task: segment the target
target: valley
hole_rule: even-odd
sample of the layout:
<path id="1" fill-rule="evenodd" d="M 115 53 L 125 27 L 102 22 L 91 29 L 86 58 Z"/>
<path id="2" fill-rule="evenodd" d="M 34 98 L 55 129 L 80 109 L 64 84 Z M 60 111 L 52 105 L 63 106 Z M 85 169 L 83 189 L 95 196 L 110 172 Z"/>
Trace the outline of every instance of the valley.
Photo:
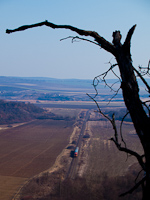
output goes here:
<path id="1" fill-rule="evenodd" d="M 128 157 L 126 153 L 119 152 L 114 144 L 110 139 L 114 135 L 113 130 L 109 122 L 97 112 L 97 106 L 85 93 L 95 96 L 93 89 L 89 87 L 90 80 L 57 80 L 38 78 L 39 79 L 25 78 L 16 78 L 0 77 L 0 97 L 5 101 L 1 104 L 7 104 L 7 110 L 11 104 L 11 108 L 7 111 L 13 116 L 13 106 L 17 109 L 21 107 L 21 112 L 17 110 L 17 117 L 8 118 L 5 123 L 0 125 L 0 195 L 3 200 L 18 200 L 25 196 L 31 196 L 35 198 L 41 198 L 43 194 L 45 198 L 49 195 L 53 195 L 54 189 L 59 183 L 64 181 L 70 177 L 70 180 L 80 177 L 85 179 L 90 186 L 94 181 L 97 183 L 105 173 L 109 177 L 123 176 L 127 173 L 132 171 L 137 162 L 133 157 Z M 126 111 L 121 95 L 114 97 L 110 104 L 109 102 L 113 94 L 107 89 L 101 86 L 101 94 L 97 97 L 97 101 L 103 112 L 109 117 L 115 112 L 117 126 L 119 131 L 121 121 Z M 127 116 L 123 124 L 123 138 L 128 147 L 136 151 L 140 154 L 144 154 L 142 148 L 134 130 L 130 117 L 131 116 Z M 79 155 L 75 159 L 72 155 L 76 146 L 79 146 Z M 31 110 L 36 105 L 37 111 L 30 116 Z M 73 172 L 69 175 L 69 170 L 73 164 Z M 28 114 L 28 118 L 23 117 L 23 113 Z M 142 93 L 144 99 L 146 93 Z M 29 108 L 25 112 L 25 107 Z"/>

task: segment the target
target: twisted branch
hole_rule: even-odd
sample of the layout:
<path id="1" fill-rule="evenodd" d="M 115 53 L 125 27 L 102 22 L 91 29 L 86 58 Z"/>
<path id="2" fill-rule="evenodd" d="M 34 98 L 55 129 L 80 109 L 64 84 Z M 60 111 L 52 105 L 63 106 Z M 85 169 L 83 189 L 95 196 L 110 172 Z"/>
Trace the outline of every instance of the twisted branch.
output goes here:
<path id="1" fill-rule="evenodd" d="M 70 39 L 71 38 L 72 39 L 72 43 L 75 42 L 77 42 L 75 39 L 86 41 L 87 41 L 96 45 L 100 46 L 101 48 L 101 45 L 91 40 L 90 40 L 76 36 L 75 37 L 73 36 L 69 36 L 65 38 L 63 38 L 59 41 L 67 40 L 65 39 Z"/>
<path id="2" fill-rule="evenodd" d="M 110 71 L 114 72 L 113 71 L 113 68 L 119 64 L 115 64 L 111 65 L 109 69 L 105 72 L 97 76 L 93 79 L 93 83 L 92 84 L 94 88 L 96 93 L 94 97 L 95 99 L 98 94 L 98 92 L 97 87 L 100 81 L 104 82 L 106 86 L 112 90 L 112 91 L 116 92 L 118 91 L 115 91 L 112 87 L 115 83 L 116 85 L 116 81 L 113 85 L 112 83 L 112 86 L 108 85 L 105 79 L 105 78 L 109 72 Z"/>
<path id="3" fill-rule="evenodd" d="M 146 181 L 146 177 L 145 177 L 140 181 L 132 188 L 128 191 L 120 195 L 120 197 L 122 197 L 128 194 L 130 194 L 134 191 L 141 185 Z"/>
<path id="4" fill-rule="evenodd" d="M 55 29 L 68 29 L 77 33 L 82 36 L 90 36 L 94 38 L 94 39 L 102 48 L 111 53 L 114 55 L 115 55 L 116 51 L 114 45 L 109 42 L 99 35 L 97 32 L 93 31 L 88 31 L 81 29 L 68 25 L 57 25 L 53 23 L 49 22 L 46 19 L 46 21 L 34 24 L 29 25 L 25 25 L 11 30 L 12 29 L 7 29 L 6 32 L 7 33 L 9 34 L 15 32 L 19 31 L 23 31 L 27 29 L 41 26 L 45 25 L 45 26 Z"/>
<path id="5" fill-rule="evenodd" d="M 138 161 L 144 171 L 145 171 L 145 165 L 143 161 L 143 156 L 140 155 L 136 152 L 125 147 L 121 147 L 121 143 L 120 145 L 118 141 L 118 137 L 117 128 L 115 122 L 115 116 L 113 112 L 112 119 L 111 119 L 106 115 L 102 112 L 96 100 L 88 94 L 87 94 L 95 103 L 97 107 L 100 114 L 110 121 L 110 123 L 111 123 L 114 130 L 114 138 L 109 139 L 114 142 L 119 151 L 121 151 L 131 155 L 137 158 Z M 127 115 L 128 114 L 124 115 L 127 116 Z"/>
<path id="6" fill-rule="evenodd" d="M 147 67 L 143 67 L 139 66 L 139 70 L 142 76 L 148 75 L 149 77 L 150 75 L 150 61 L 149 59 L 148 66 Z M 143 70 L 143 71 L 142 72 L 142 70 Z"/>
<path id="7" fill-rule="evenodd" d="M 126 37 L 125 41 L 123 45 L 123 47 L 126 51 L 126 53 L 127 51 L 129 55 L 130 53 L 131 37 L 132 37 L 132 36 L 136 27 L 136 25 L 134 25 L 129 31 Z"/>
<path id="8" fill-rule="evenodd" d="M 102 112 L 96 100 L 87 93 L 87 94 L 95 103 L 97 107 L 100 114 L 102 114 L 102 116 L 104 116 L 109 122 L 110 120 L 111 125 L 112 124 L 112 120 L 106 115 Z"/>
<path id="9" fill-rule="evenodd" d="M 136 158 L 138 161 L 143 170 L 145 171 L 145 165 L 143 161 L 143 156 L 140 155 L 136 152 L 125 147 L 121 147 L 121 145 L 117 142 L 118 141 L 113 138 L 109 139 L 114 142 L 119 151 L 122 151 L 127 153 L 135 157 L 136 157 Z"/>
<path id="10" fill-rule="evenodd" d="M 129 110 L 124 116 L 122 119 L 120 126 L 120 133 L 121 139 L 125 146 L 125 149 L 127 147 L 125 142 L 123 138 L 122 130 L 122 126 L 125 118 L 129 113 Z"/>
<path id="11" fill-rule="evenodd" d="M 134 70 L 141 79 L 147 88 L 149 93 L 150 93 L 150 87 L 146 81 L 143 77 L 143 75 L 141 75 L 141 74 L 137 69 L 133 67 Z M 150 64 L 150 61 L 149 62 Z"/>

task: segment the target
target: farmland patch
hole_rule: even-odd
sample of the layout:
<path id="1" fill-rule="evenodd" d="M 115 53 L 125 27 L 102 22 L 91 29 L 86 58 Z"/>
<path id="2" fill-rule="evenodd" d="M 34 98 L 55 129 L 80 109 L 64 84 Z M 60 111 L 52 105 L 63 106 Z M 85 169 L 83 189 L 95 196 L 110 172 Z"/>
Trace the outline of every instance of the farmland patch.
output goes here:
<path id="1" fill-rule="evenodd" d="M 0 176 L 3 177 L 1 180 L 3 184 L 1 184 L 0 191 L 1 194 L 14 192 L 15 189 L 17 189 L 18 185 L 27 179 L 41 172 L 50 168 L 54 163 L 57 157 L 66 146 L 69 142 L 70 136 L 73 130 L 74 121 L 56 120 L 46 119 L 48 120 L 36 120 L 26 124 L 17 127 L 13 127 L 8 129 L 1 129 L 0 132 Z M 10 191 L 10 184 L 12 189 Z"/>
<path id="2" fill-rule="evenodd" d="M 95 121 L 89 121 L 88 124 L 89 131 L 93 132 L 92 133 L 92 136 L 90 145 L 88 153 L 89 154 L 87 168 L 85 175 L 89 180 L 93 180 L 100 175 L 105 172 L 107 173 L 109 177 L 116 176 L 124 175 L 129 169 L 133 164 L 137 162 L 135 158 L 133 157 L 128 156 L 127 154 L 123 152 L 119 152 L 113 142 L 109 140 L 113 135 L 113 130 L 109 122 L 105 121 L 100 121 L 93 122 Z M 142 155 L 143 150 L 140 144 L 139 138 L 136 135 L 134 131 L 133 125 L 130 123 L 125 123 L 123 126 L 123 135 L 124 141 L 125 141 L 128 148 L 136 151 Z M 117 122 L 118 126 L 119 129 L 119 122 Z M 130 134 L 133 133 L 135 134 Z"/>
<path id="3" fill-rule="evenodd" d="M 26 180 L 26 178 L 13 177 L 5 176 L 0 176 L 0 198 L 3 200 L 11 199 L 9 198 L 14 196 L 11 195 L 14 194 L 16 190 L 18 190 L 22 183 L 23 184 Z"/>

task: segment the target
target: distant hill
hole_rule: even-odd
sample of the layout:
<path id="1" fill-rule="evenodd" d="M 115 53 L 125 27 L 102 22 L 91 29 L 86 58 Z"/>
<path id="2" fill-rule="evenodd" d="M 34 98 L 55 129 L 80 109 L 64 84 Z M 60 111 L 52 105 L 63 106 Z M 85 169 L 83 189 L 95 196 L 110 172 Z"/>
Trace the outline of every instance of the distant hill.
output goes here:
<path id="1" fill-rule="evenodd" d="M 64 116 L 66 117 L 59 115 L 55 115 L 54 113 L 46 111 L 46 110 L 35 105 L 31 103 L 20 102 L 16 102 L 10 101 L 0 100 L 0 124 L 9 124 L 25 122 L 35 119 L 39 119 L 41 120 L 46 119 L 61 120 L 65 120 L 69 121 L 70 120 L 74 120 L 74 117 Z"/>
<path id="2" fill-rule="evenodd" d="M 9 124 L 13 123 L 29 121 L 33 119 L 37 118 L 42 115 L 45 111 L 43 109 L 36 106 L 34 104 L 21 102 L 9 102 L 2 100 L 0 100 L 0 124 Z"/>
<path id="3" fill-rule="evenodd" d="M 0 99 L 7 100 L 27 100 L 58 101 L 91 101 L 91 100 L 86 94 L 86 93 L 91 94 L 95 97 L 95 91 L 92 85 L 93 81 L 92 80 L 72 79 L 60 79 L 36 77 L 10 77 L 0 76 Z M 100 83 L 97 88 L 99 93 L 96 100 L 99 101 L 104 101 L 108 102 L 114 95 L 116 90 L 117 91 L 119 87 L 120 89 L 120 83 L 119 81 L 118 83 L 116 79 L 108 79 L 106 83 L 110 86 L 114 85 L 113 86 L 114 91 L 107 87 L 106 86 L 104 82 Z M 148 95 L 142 82 L 139 78 L 138 80 L 140 87 L 140 94 L 142 98 L 146 98 L 149 96 Z M 112 101 L 123 101 L 121 89 L 115 97 L 114 97 Z M 147 82 L 150 83 L 150 79 L 147 79 Z"/>

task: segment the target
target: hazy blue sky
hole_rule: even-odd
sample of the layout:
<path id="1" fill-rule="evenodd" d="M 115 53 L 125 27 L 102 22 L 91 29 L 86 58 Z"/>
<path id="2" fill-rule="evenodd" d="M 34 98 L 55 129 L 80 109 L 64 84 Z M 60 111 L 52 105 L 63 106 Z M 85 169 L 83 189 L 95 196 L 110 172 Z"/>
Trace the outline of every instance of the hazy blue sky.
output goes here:
<path id="1" fill-rule="evenodd" d="M 135 24 L 138 24 L 132 39 L 131 54 L 132 52 L 133 63 L 136 68 L 139 65 L 147 66 L 148 61 L 150 58 L 150 0 L 75 0 L 6 0 L 0 0 L 0 17 L 1 21 L 0 26 L 0 50 L 1 54 L 0 63 L 1 69 L 0 76 L 17 76 L 38 77 L 67 78 L 93 79 L 97 75 L 108 69 L 109 66 L 108 61 L 115 62 L 112 55 L 99 48 L 99 47 L 90 43 L 82 41 L 78 42 L 72 44 L 70 40 L 65 40 L 60 42 L 60 39 L 71 35 L 75 36 L 76 34 L 68 30 L 54 30 L 47 27 L 43 27 L 31 29 L 21 32 L 13 33 L 9 35 L 4 33 L 6 29 L 13 29 L 20 26 L 40 22 L 46 20 L 58 24 L 66 24 L 75 26 L 83 29 L 96 31 L 107 40 L 112 41 L 112 33 L 116 30 L 120 30 L 122 35 L 122 42 L 123 42 L 129 29 Z"/>

